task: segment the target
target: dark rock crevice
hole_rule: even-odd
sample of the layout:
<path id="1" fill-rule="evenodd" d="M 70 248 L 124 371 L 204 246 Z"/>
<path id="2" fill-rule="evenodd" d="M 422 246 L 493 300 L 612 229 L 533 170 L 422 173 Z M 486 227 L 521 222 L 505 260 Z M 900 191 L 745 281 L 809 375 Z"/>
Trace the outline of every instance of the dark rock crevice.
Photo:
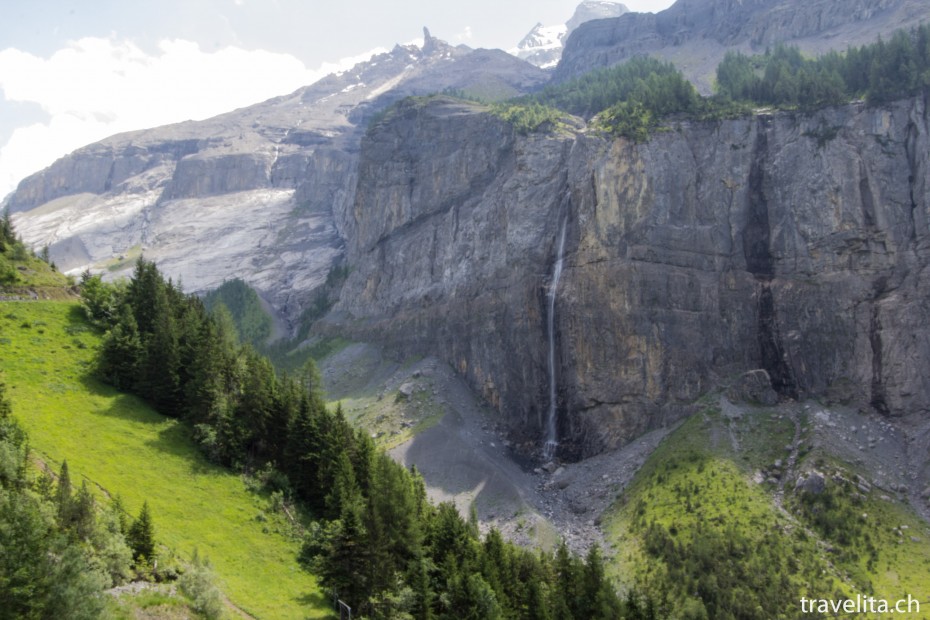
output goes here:
<path id="1" fill-rule="evenodd" d="M 760 287 L 757 314 L 757 335 L 761 366 L 770 376 L 773 389 L 780 395 L 792 398 L 798 398 L 797 382 L 790 366 L 781 340 L 771 283 L 774 276 L 774 258 L 771 251 L 771 232 L 769 208 L 767 170 L 769 166 L 768 139 L 767 130 L 771 119 L 767 116 L 761 116 L 753 148 L 748 181 L 748 211 L 742 235 L 743 247 L 747 270 L 755 276 Z"/>
<path id="2" fill-rule="evenodd" d="M 774 275 L 774 262 L 770 248 L 770 230 L 768 200 L 765 186 L 766 182 L 765 174 L 768 150 L 768 137 L 766 133 L 765 125 L 768 121 L 768 117 L 760 117 L 760 125 L 754 143 L 748 181 L 749 185 L 749 206 L 745 224 L 742 234 L 743 251 L 747 270 L 758 278 L 768 280 Z"/>
<path id="3" fill-rule="evenodd" d="M 861 207 L 863 222 L 864 226 L 869 229 L 874 229 L 877 223 L 874 197 L 872 191 L 865 164 L 860 159 L 860 171 L 859 192 L 861 200 Z"/>
<path id="4" fill-rule="evenodd" d="M 905 141 L 905 150 L 908 166 L 908 184 L 910 204 L 909 216 L 910 215 L 908 236 L 911 243 L 915 242 L 917 233 L 916 214 L 918 207 L 916 195 L 916 187 L 918 176 L 918 165 L 917 146 L 919 131 L 914 122 L 910 122 L 907 127 Z"/>
<path id="5" fill-rule="evenodd" d="M 884 364 L 881 314 L 880 301 L 887 291 L 887 278 L 881 277 L 873 284 L 874 294 L 871 304 L 871 312 L 869 330 L 869 341 L 872 353 L 871 364 L 872 375 L 870 390 L 870 404 L 875 410 L 884 415 L 888 415 L 890 411 L 887 402 L 887 394 L 883 378 L 883 364 Z"/>
<path id="6" fill-rule="evenodd" d="M 107 177 L 104 183 L 104 192 L 107 192 L 111 190 L 113 185 L 113 180 L 115 175 L 116 161 L 115 157 L 112 162 L 108 172 Z"/>
<path id="7" fill-rule="evenodd" d="M 794 399 L 798 399 L 798 387 L 796 377 L 787 359 L 787 355 L 782 344 L 771 286 L 769 282 L 761 282 L 758 313 L 758 337 L 762 367 L 770 376 L 773 389 L 780 395 Z"/>

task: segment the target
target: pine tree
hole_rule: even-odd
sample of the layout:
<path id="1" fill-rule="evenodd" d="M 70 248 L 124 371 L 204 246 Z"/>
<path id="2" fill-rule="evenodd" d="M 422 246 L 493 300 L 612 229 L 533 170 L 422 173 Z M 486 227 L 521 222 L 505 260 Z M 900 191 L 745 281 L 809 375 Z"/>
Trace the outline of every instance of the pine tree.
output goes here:
<path id="1" fill-rule="evenodd" d="M 432 611 L 432 607 L 435 595 L 432 589 L 430 577 L 431 569 L 435 569 L 435 565 L 428 558 L 420 557 L 411 566 L 407 579 L 414 593 L 415 599 L 411 612 L 415 620 L 431 620 L 435 617 Z"/>
<path id="2" fill-rule="evenodd" d="M 9 207 L 6 207 L 0 220 L 0 251 L 4 251 L 9 247 L 15 245 L 16 241 L 16 237 Z"/>
<path id="3" fill-rule="evenodd" d="M 610 620 L 619 616 L 620 612 L 620 603 L 606 578 L 602 559 L 599 548 L 596 544 L 592 544 L 586 557 L 582 574 L 583 610 L 583 617 L 594 619 Z"/>
<path id="4" fill-rule="evenodd" d="M 563 540 L 556 551 L 555 562 L 556 581 L 554 595 L 554 605 L 555 617 L 562 617 L 579 619 L 584 617 L 583 602 L 579 594 L 582 590 L 579 562 L 571 554 Z"/>
<path id="5" fill-rule="evenodd" d="M 363 499 L 357 491 L 343 496 L 339 518 L 328 523 L 323 550 L 317 564 L 321 581 L 326 586 L 334 589 L 339 597 L 352 607 L 357 609 L 366 603 L 372 593 L 367 578 L 369 574 L 367 558 L 365 554 L 367 533 L 363 523 Z"/>
<path id="6" fill-rule="evenodd" d="M 67 461 L 64 460 L 60 469 L 58 480 L 56 501 L 58 520 L 62 527 L 68 527 L 71 522 L 73 499 L 73 493 Z"/>
<path id="7" fill-rule="evenodd" d="M 127 537 L 127 541 L 137 562 L 141 560 L 149 564 L 153 562 L 156 554 L 155 549 L 155 540 L 154 527 L 148 503 L 145 501 L 141 510 L 139 516 L 130 528 Z"/>
<path id="8" fill-rule="evenodd" d="M 93 496 L 87 486 L 86 481 L 83 481 L 80 489 L 74 498 L 70 526 L 74 536 L 79 540 L 86 541 L 91 539 L 94 533 L 96 525 L 96 504 Z"/>
<path id="9" fill-rule="evenodd" d="M 146 335 L 140 323 L 140 332 L 142 332 L 143 354 L 140 365 L 138 386 L 141 395 L 151 401 L 165 414 L 177 417 L 180 412 L 176 409 L 179 403 L 180 385 L 178 373 L 180 365 L 180 354 L 176 321 L 168 300 L 168 292 L 164 286 L 155 286 L 152 302 L 153 308 L 153 315 L 151 319 L 151 331 Z"/>
<path id="10" fill-rule="evenodd" d="M 6 385 L 2 382 L 0 382 L 0 422 L 9 419 L 12 413 L 12 407 L 6 393 Z"/>
<path id="11" fill-rule="evenodd" d="M 143 353 L 143 347 L 135 318 L 129 305 L 125 304 L 120 307 L 117 323 L 105 336 L 98 361 L 98 370 L 103 379 L 118 389 L 128 390 L 133 389 L 138 381 L 139 368 Z"/>
<path id="12" fill-rule="evenodd" d="M 128 521 L 128 517 L 120 494 L 117 493 L 112 501 L 110 509 L 113 515 L 121 533 L 125 536 L 128 535 L 130 526 Z"/>

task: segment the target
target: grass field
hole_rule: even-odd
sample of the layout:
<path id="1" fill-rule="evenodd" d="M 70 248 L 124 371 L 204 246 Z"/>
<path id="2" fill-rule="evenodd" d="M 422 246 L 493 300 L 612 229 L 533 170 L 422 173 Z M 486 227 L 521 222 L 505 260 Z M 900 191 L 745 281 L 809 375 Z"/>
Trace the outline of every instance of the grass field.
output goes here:
<path id="1" fill-rule="evenodd" d="M 313 579 L 298 567 L 296 557 L 300 542 L 283 516 L 272 514 L 267 497 L 248 490 L 241 477 L 207 462 L 196 449 L 184 424 L 158 414 L 137 398 L 117 392 L 93 378 L 90 368 L 101 337 L 85 321 L 80 306 L 73 302 L 0 302 L 0 364 L 16 416 L 28 431 L 33 452 L 55 471 L 66 458 L 74 481 L 90 480 L 101 493 L 120 494 L 128 511 L 136 515 L 145 499 L 151 505 L 158 542 L 183 558 L 189 558 L 195 547 L 212 561 L 223 591 L 238 608 L 258 618 L 325 618 L 329 608 Z"/>

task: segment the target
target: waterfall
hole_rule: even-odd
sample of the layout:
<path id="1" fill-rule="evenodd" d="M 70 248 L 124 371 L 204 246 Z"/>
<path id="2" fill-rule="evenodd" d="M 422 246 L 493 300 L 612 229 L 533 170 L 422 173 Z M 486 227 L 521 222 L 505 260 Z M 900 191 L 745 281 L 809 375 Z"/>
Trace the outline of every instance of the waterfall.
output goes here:
<path id="1" fill-rule="evenodd" d="M 567 221 L 567 216 L 562 223 L 552 278 L 547 294 L 548 308 L 547 318 L 548 348 L 549 398 L 549 404 L 547 424 L 547 435 L 543 450 L 544 456 L 547 460 L 554 457 L 558 445 L 557 426 L 556 377 L 555 326 L 555 305 L 558 286 L 563 267 L 563 258 L 566 235 Z"/>

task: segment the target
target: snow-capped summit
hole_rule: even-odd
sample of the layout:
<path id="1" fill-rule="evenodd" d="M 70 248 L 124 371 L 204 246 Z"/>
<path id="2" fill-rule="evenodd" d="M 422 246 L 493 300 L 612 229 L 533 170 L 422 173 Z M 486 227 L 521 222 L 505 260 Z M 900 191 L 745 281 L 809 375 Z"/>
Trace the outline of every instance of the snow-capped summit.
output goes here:
<path id="1" fill-rule="evenodd" d="M 509 53 L 542 68 L 551 68 L 557 65 L 561 56 L 564 43 L 570 33 L 581 24 L 591 20 L 618 16 L 629 11 L 625 5 L 605 0 L 586 0 L 577 6 L 573 15 L 565 24 L 550 26 L 545 26 L 541 23 L 537 23 L 515 48 L 508 50 Z"/>
<path id="2" fill-rule="evenodd" d="M 544 26 L 541 22 L 537 24 L 520 42 L 516 48 L 509 50 L 511 54 L 542 68 L 554 67 L 558 63 L 563 45 L 563 39 L 567 32 L 567 26 L 563 24 L 555 26 Z"/>

